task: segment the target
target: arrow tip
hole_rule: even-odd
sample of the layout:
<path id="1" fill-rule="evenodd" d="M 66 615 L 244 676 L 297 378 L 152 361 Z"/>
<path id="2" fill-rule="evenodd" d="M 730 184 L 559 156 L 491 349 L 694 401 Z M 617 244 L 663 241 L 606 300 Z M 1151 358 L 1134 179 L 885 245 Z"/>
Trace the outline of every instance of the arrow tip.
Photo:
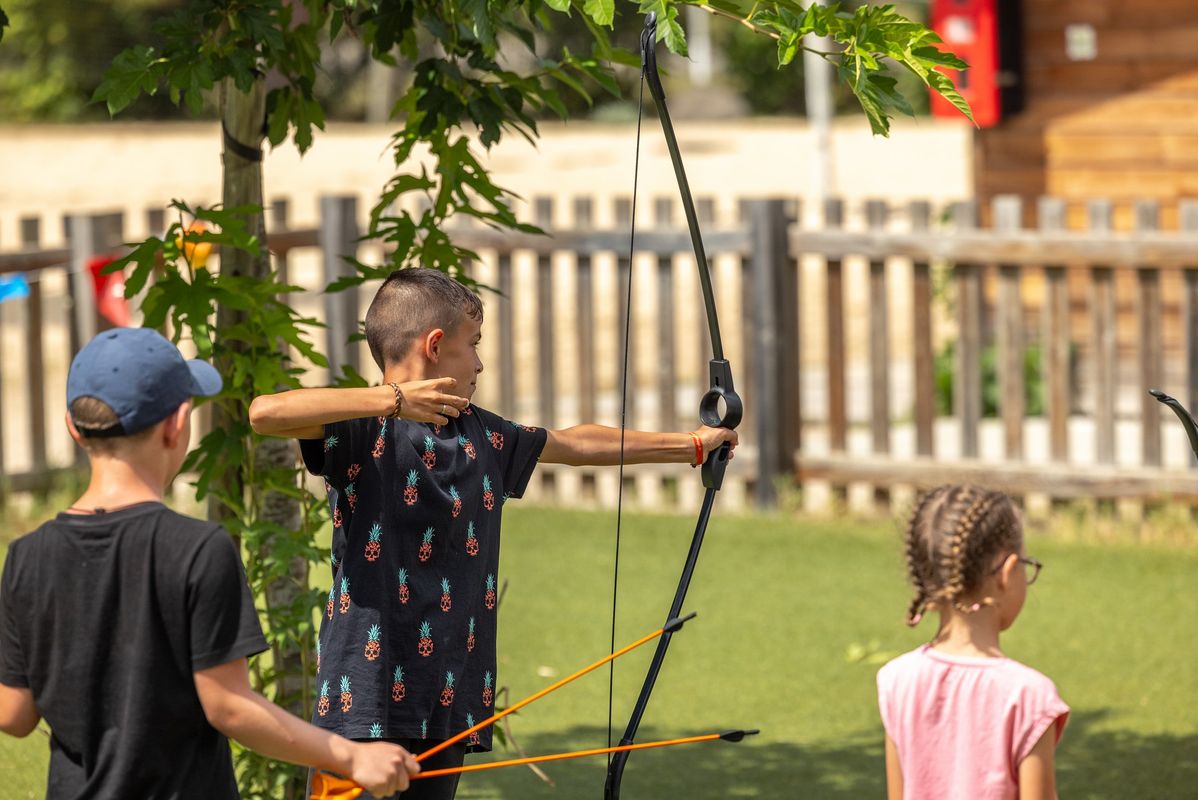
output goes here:
<path id="1" fill-rule="evenodd" d="M 750 729 L 748 730 L 730 730 L 719 735 L 721 740 L 733 742 L 738 742 L 742 740 L 747 736 L 755 735 L 761 732 L 757 729 Z"/>
<path id="2" fill-rule="evenodd" d="M 667 621 L 663 627 L 663 632 L 668 633 L 673 633 L 682 628 L 685 623 L 697 616 L 697 612 L 692 612 L 684 616 L 672 619 Z"/>

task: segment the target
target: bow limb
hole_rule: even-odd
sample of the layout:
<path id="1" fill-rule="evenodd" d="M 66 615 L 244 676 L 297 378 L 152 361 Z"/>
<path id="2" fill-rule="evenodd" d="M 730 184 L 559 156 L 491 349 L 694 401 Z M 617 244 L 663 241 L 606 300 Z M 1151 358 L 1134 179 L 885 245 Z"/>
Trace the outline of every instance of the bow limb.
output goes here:
<path id="1" fill-rule="evenodd" d="M 1186 431 L 1191 447 L 1198 458 L 1198 423 L 1190 413 L 1179 401 L 1159 390 L 1152 389 L 1148 391 L 1154 398 L 1174 411 Z"/>
<path id="2" fill-rule="evenodd" d="M 656 64 L 656 15 L 650 12 L 641 35 L 642 78 L 648 85 L 656 105 L 676 177 L 692 241 L 707 317 L 713 356 L 709 364 L 709 388 L 700 401 L 700 418 L 704 425 L 734 429 L 743 416 L 743 405 L 734 388 L 731 366 L 724 356 L 712 283 L 696 212 Z M 716 493 L 720 488 L 731 448 L 725 444 L 709 455 L 703 466 L 702 477 L 706 489 L 691 544 L 667 619 L 676 618 L 681 611 L 692 577 L 710 518 Z M 622 748 L 632 745 L 652 692 L 672 636 L 667 632 L 659 640 L 647 674 L 620 744 Z M 623 772 L 631 750 L 619 750 L 610 762 L 605 787 L 605 800 L 618 800 Z"/>

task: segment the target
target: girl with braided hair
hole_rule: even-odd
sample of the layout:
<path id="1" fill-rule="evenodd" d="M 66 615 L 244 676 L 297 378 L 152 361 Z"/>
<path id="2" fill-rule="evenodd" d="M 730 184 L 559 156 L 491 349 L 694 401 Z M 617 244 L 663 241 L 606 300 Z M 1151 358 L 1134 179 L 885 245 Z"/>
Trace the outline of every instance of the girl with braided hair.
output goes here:
<path id="1" fill-rule="evenodd" d="M 998 636 L 1015 622 L 1042 564 L 1024 553 L 1021 519 L 1012 501 L 1000 492 L 969 486 L 942 486 L 923 496 L 912 515 L 905 536 L 907 567 L 916 594 L 907 613 L 907 625 L 916 626 L 926 610 L 933 609 L 939 614 L 939 626 L 932 641 L 887 663 L 877 675 L 880 712 L 885 732 L 888 799 L 1055 800 L 1054 751 L 1070 712 L 1048 677 L 1002 654 Z"/>

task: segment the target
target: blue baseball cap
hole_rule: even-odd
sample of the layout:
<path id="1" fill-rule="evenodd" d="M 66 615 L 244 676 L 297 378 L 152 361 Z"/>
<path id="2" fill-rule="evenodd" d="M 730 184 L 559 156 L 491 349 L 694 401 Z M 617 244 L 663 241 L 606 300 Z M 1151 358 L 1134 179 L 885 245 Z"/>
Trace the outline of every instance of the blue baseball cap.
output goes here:
<path id="1" fill-rule="evenodd" d="M 73 359 L 67 379 L 67 406 L 82 397 L 92 397 L 108 405 L 119 417 L 119 424 L 105 429 L 79 430 L 85 437 L 107 437 L 131 435 L 160 422 L 192 397 L 217 395 L 224 383 L 214 367 L 199 359 L 187 361 L 173 344 L 155 330 L 148 328 L 116 328 L 97 334 Z"/>

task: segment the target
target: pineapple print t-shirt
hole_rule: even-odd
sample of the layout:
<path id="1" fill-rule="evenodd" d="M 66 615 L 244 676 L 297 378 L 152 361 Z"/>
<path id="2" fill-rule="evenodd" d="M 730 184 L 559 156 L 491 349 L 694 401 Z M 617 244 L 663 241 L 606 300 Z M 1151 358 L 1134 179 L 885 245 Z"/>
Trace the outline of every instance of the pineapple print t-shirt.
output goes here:
<path id="1" fill-rule="evenodd" d="M 496 611 L 499 588 L 499 546 L 501 511 L 506 498 L 522 496 L 546 441 L 545 430 L 520 426 L 474 405 L 444 426 L 386 418 L 349 420 L 325 426 L 324 439 L 300 441 L 306 468 L 324 477 L 333 521 L 332 586 L 325 603 L 318 640 L 315 710 L 312 722 L 349 738 L 447 738 L 492 715 L 498 680 L 496 668 Z M 468 739 L 468 751 L 490 750 L 490 728 Z"/>

